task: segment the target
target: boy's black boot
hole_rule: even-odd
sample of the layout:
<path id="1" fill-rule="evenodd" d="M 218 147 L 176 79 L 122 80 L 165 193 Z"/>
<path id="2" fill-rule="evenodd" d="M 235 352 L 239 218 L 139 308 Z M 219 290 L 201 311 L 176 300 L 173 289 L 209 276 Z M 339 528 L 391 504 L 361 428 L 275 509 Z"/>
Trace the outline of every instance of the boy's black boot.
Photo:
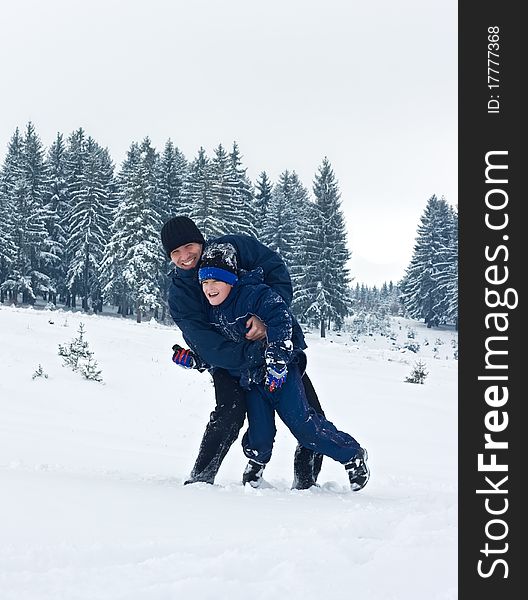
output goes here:
<path id="1" fill-rule="evenodd" d="M 245 486 L 248 482 L 252 487 L 257 488 L 261 486 L 263 473 L 265 466 L 265 464 L 256 461 L 252 459 L 250 459 L 243 473 L 242 482 Z"/>
<path id="2" fill-rule="evenodd" d="M 360 491 L 367 483 L 370 476 L 370 471 L 367 464 L 368 455 L 366 449 L 360 448 L 355 457 L 349 462 L 345 466 L 349 479 L 352 491 Z"/>

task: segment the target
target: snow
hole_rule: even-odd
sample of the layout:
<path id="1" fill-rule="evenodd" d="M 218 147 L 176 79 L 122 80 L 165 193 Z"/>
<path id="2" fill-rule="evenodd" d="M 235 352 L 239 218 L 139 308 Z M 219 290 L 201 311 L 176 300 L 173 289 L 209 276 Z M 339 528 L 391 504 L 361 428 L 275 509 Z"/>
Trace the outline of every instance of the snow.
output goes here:
<path id="1" fill-rule="evenodd" d="M 184 341 L 175 327 L 108 316 L 0 306 L 0 599 L 5 600 L 160 600 L 180 598 L 266 600 L 286 596 L 290 599 L 443 600 L 457 597 L 457 362 L 453 357 L 457 334 L 450 329 L 430 330 L 415 322 L 395 318 L 391 324 L 397 340 L 373 335 L 353 341 L 348 333 L 320 339 L 315 331 L 307 335 L 309 371 L 328 418 L 368 448 L 371 479 L 364 491 L 350 492 L 343 467 L 325 457 L 319 480 L 321 487 L 303 491 L 291 491 L 294 440 L 279 420 L 274 454 L 264 476 L 272 487 L 258 490 L 243 487 L 239 481 L 246 462 L 238 440 L 226 457 L 215 484 L 181 485 L 190 472 L 214 398 L 210 375 L 183 371 L 171 362 L 171 346 Z M 102 373 L 103 383 L 92 382 L 62 366 L 57 347 L 75 338 L 82 321 L 86 338 Z M 418 359 L 426 363 L 429 374 L 423 386 L 404 382 Z M 410 325 L 421 348 L 416 354 L 402 348 Z M 40 364 L 48 376 L 31 379 Z"/>

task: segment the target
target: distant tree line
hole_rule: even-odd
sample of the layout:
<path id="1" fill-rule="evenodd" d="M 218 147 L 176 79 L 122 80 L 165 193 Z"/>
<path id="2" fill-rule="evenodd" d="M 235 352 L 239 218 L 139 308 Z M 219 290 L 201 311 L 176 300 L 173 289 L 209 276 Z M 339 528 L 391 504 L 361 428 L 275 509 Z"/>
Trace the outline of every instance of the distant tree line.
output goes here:
<path id="1" fill-rule="evenodd" d="M 263 170 L 254 184 L 248 179 L 236 141 L 228 151 L 220 143 L 210 158 L 202 147 L 190 162 L 169 138 L 160 154 L 147 138 L 131 144 L 117 173 L 110 154 L 81 128 L 66 137 L 59 132 L 48 150 L 44 148 L 32 122 L 22 132 L 17 128 L 9 143 L 0 174 L 0 302 L 34 304 L 38 298 L 50 303 L 101 313 L 105 304 L 124 316 L 135 314 L 138 321 L 150 314 L 161 320 L 166 318 L 170 264 L 161 247 L 159 233 L 164 222 L 173 215 L 190 215 L 208 239 L 227 233 L 252 235 L 281 255 L 290 270 L 294 291 L 292 309 L 301 322 L 319 328 L 323 337 L 328 328 L 342 328 L 345 318 L 367 302 L 381 310 L 402 310 L 432 326 L 457 321 L 458 257 L 457 214 L 443 199 L 430 198 L 420 222 L 413 257 L 401 282 L 386 284 L 378 291 L 351 287 L 352 278 L 347 267 L 350 255 L 338 184 L 328 158 L 323 159 L 315 175 L 311 194 L 294 171 L 284 170 L 274 183 Z"/>
<path id="2" fill-rule="evenodd" d="M 377 313 L 381 316 L 406 316 L 405 306 L 402 301 L 399 285 L 391 281 L 383 283 L 381 287 L 374 286 L 372 287 L 357 283 L 351 292 L 351 299 L 353 312 Z"/>
<path id="3" fill-rule="evenodd" d="M 285 170 L 274 185 L 264 170 L 254 184 L 248 179 L 236 141 L 228 152 L 220 143 L 210 158 L 202 147 L 190 162 L 169 139 L 160 154 L 148 139 L 132 143 L 118 172 L 108 152 L 81 128 L 66 137 L 59 133 L 49 149 L 45 149 L 32 123 L 28 123 L 24 133 L 17 128 L 10 140 L 0 174 L 0 302 L 33 304 L 38 300 L 99 313 L 108 304 L 124 316 L 135 314 L 138 321 L 147 315 L 165 319 L 170 264 L 161 247 L 159 233 L 164 222 L 173 215 L 189 215 L 208 239 L 227 233 L 240 233 L 256 237 L 281 255 L 290 269 L 294 290 L 293 310 L 302 322 L 320 327 L 323 335 L 329 326 L 340 328 L 351 307 L 346 231 L 337 182 L 328 159 L 324 158 L 314 179 L 312 196 L 293 171 Z"/>

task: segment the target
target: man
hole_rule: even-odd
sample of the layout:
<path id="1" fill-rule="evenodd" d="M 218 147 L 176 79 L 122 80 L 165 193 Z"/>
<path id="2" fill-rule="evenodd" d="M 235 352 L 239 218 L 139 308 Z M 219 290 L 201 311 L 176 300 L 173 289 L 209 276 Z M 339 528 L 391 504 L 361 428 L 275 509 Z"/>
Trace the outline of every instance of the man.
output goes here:
<path id="1" fill-rule="evenodd" d="M 197 269 L 206 241 L 195 223 L 186 216 L 176 216 L 166 221 L 161 231 L 161 240 L 167 256 L 176 267 L 173 273 L 168 298 L 171 316 L 180 329 L 187 344 L 205 363 L 216 366 L 213 372 L 216 405 L 204 432 L 198 455 L 190 477 L 185 483 L 205 482 L 212 484 L 226 453 L 237 438 L 246 414 L 245 393 L 237 380 L 227 372 L 243 369 L 254 370 L 265 364 L 263 345 L 258 341 L 266 337 L 266 326 L 255 316 L 251 317 L 246 324 L 248 329 L 245 342 L 233 342 L 218 333 L 208 321 L 204 297 L 198 280 Z M 280 256 L 250 236 L 240 235 L 226 235 L 215 239 L 214 243 L 231 243 L 236 250 L 238 264 L 241 269 L 248 270 L 261 267 L 264 273 L 264 282 L 273 289 L 290 305 L 293 294 L 290 276 Z M 306 489 L 316 484 L 322 461 L 321 455 L 299 445 L 295 451 L 293 489 Z M 311 381 L 305 373 L 302 379 L 309 405 L 318 413 L 324 415 Z M 294 320 L 293 331 L 296 346 L 302 349 L 307 347 L 299 324 Z M 175 363 L 179 360 L 175 352 Z"/>

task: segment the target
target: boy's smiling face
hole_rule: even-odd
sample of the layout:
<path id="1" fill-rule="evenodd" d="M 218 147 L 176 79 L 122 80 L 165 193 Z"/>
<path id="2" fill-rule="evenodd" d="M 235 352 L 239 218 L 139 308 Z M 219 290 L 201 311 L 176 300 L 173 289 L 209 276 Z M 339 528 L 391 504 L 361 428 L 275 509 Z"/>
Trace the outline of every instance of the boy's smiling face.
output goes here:
<path id="1" fill-rule="evenodd" d="M 228 296 L 232 288 L 230 284 L 220 281 L 212 279 L 207 279 L 202 282 L 202 289 L 209 303 L 214 306 L 220 305 Z"/>

